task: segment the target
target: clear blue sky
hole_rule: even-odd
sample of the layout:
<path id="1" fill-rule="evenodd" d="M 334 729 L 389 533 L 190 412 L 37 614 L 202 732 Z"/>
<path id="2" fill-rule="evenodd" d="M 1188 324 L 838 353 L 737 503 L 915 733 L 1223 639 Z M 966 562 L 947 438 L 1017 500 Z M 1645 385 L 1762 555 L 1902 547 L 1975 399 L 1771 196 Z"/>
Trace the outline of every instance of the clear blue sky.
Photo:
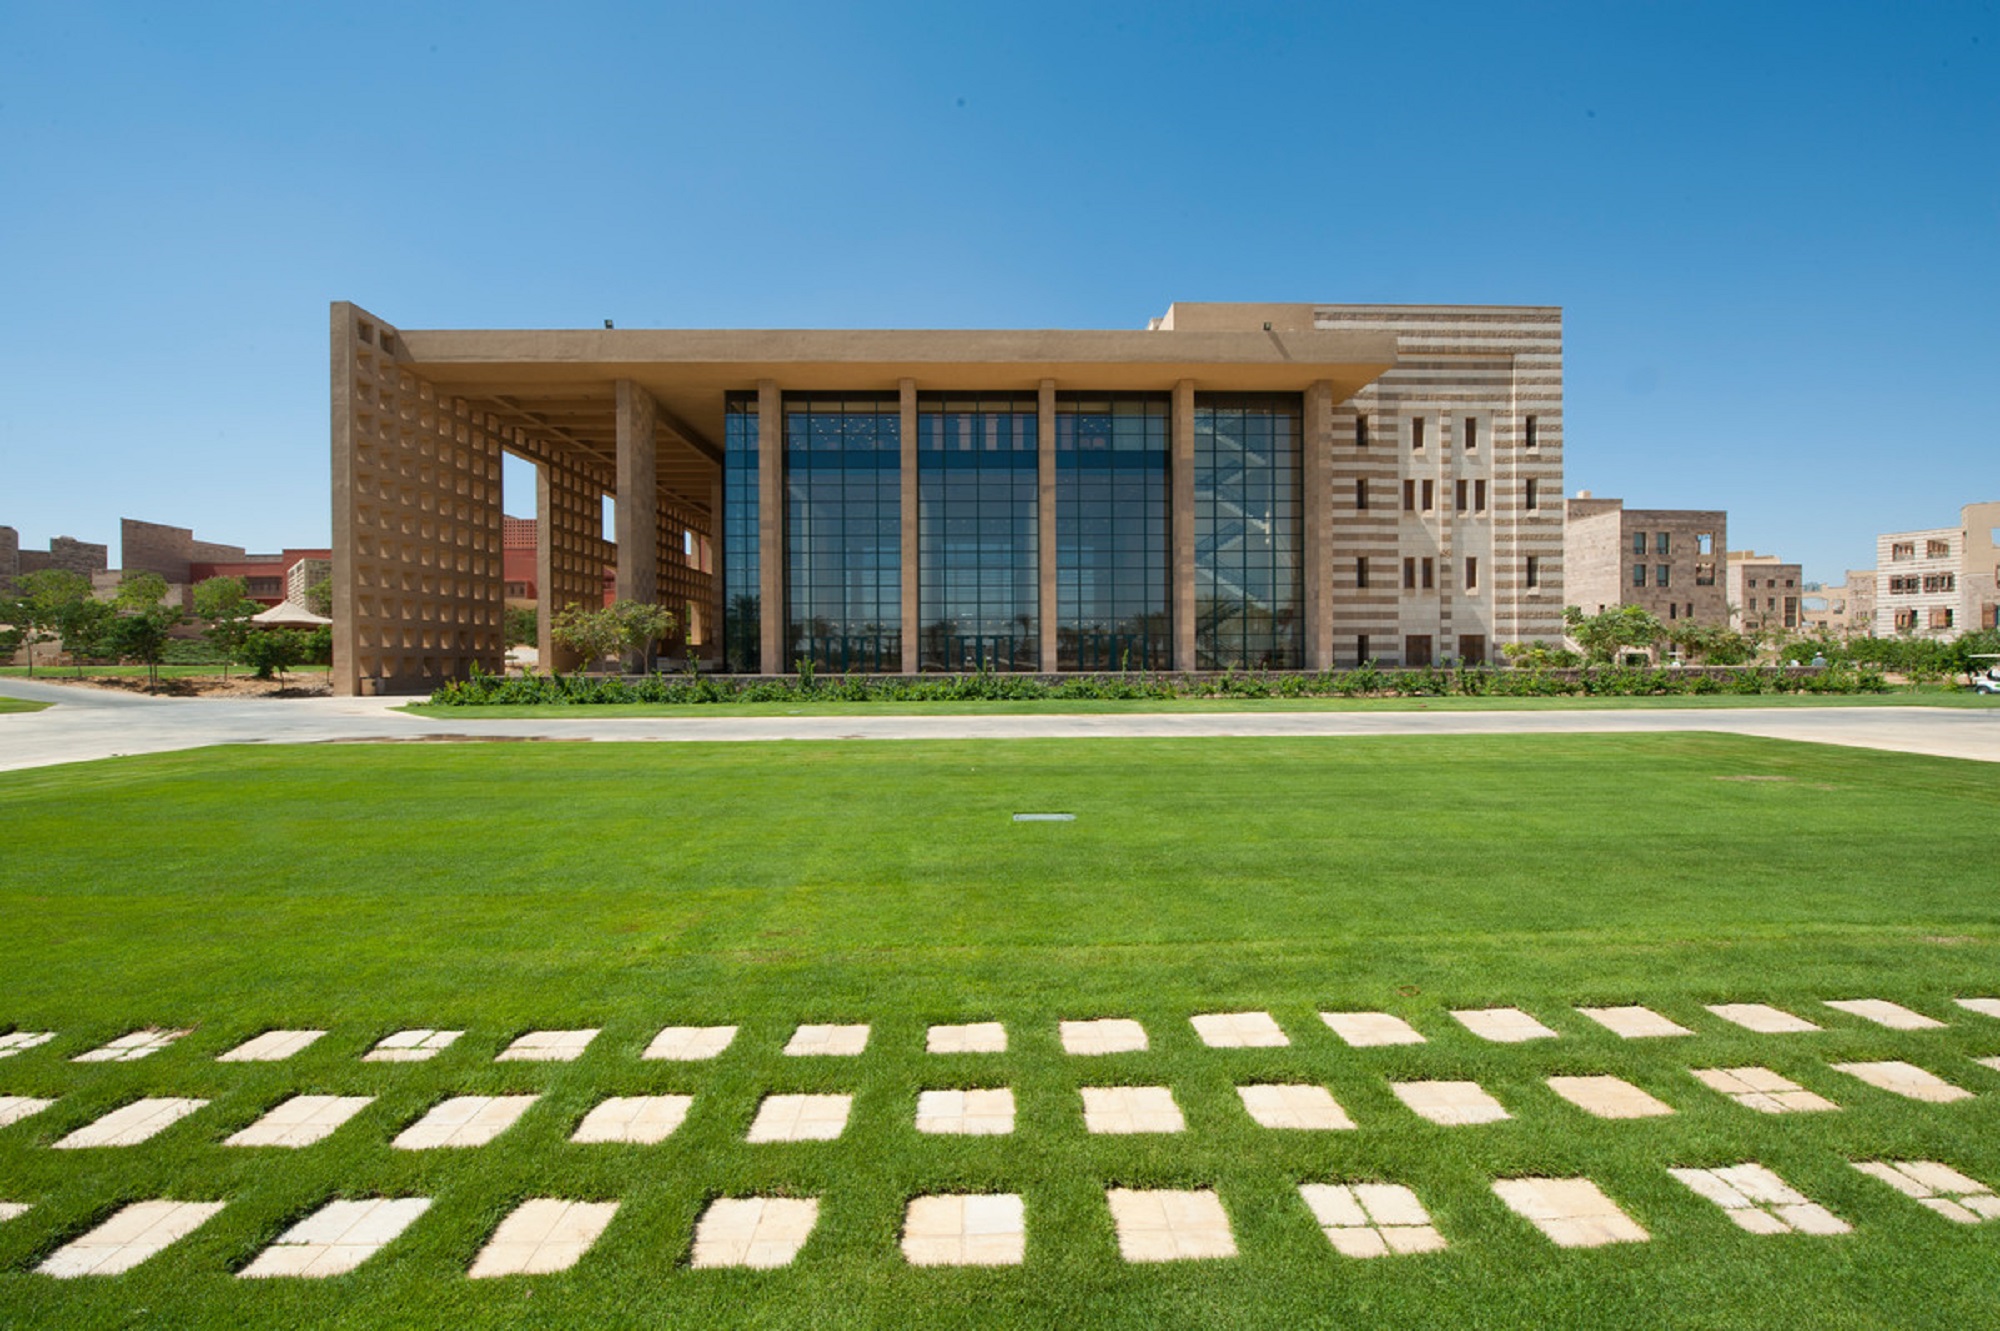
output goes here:
<path id="1" fill-rule="evenodd" d="M 1137 327 L 1177 299 L 1561 304 L 1566 309 L 1567 484 L 1645 507 L 1727 507 L 1732 543 L 1803 560 L 1810 578 L 1872 565 L 1875 531 L 1956 523 L 1959 504 L 2000 494 L 2000 18 L 1993 3 L 1137 4 L 247 5 L 0 2 L 0 518 L 36 546 L 61 533 L 116 545 L 119 516 L 147 517 L 262 550 L 328 540 L 327 302 L 348 298 L 405 327 L 926 327 Z"/>

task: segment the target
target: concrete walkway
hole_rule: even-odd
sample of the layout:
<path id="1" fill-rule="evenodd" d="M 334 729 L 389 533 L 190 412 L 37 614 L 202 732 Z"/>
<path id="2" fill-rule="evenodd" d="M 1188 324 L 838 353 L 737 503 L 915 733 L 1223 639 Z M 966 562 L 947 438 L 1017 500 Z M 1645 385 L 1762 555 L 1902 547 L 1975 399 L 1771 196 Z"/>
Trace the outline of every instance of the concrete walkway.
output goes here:
<path id="1" fill-rule="evenodd" d="M 0 715 L 0 771 L 125 755 L 174 751 L 225 743 L 299 743 L 395 739 L 564 739 L 610 741 L 742 741 L 856 739 L 1571 734 L 1709 731 L 2000 763 L 2000 710 L 1913 707 L 1646 709 L 1599 711 L 1176 712 L 1109 714 L 788 716 L 781 713 L 744 717 L 705 716 L 692 709 L 685 716 L 622 718 L 587 707 L 560 719 L 482 720 L 476 710 L 452 717 L 415 717 L 395 710 L 409 698 L 170 699 L 16 679 L 0 679 L 0 695 L 57 704 L 41 712 Z"/>

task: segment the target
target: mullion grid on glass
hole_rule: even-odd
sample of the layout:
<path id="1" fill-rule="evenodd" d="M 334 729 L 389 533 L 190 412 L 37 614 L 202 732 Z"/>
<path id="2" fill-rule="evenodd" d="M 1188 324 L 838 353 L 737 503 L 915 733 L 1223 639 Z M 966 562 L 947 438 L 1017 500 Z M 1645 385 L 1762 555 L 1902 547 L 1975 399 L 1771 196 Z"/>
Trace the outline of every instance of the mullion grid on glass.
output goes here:
<path id="1" fill-rule="evenodd" d="M 1037 507 L 1038 502 L 1037 403 L 1033 396 L 1013 394 L 919 396 L 918 407 L 920 668 L 927 670 L 1039 669 Z"/>
<path id="2" fill-rule="evenodd" d="M 1168 476 L 1171 401 L 1163 394 L 1059 394 L 1056 417 L 1058 666 L 1062 670 L 1163 669 L 1170 665 L 1169 562 L 1170 486 Z"/>
<path id="3" fill-rule="evenodd" d="M 893 672 L 900 669 L 900 406 L 895 396 L 786 394 L 784 407 L 787 450 L 787 556 L 790 646 L 794 658 L 810 661 L 816 669 L 845 673 Z"/>
<path id="4" fill-rule="evenodd" d="M 724 601 L 724 645 L 726 669 L 733 673 L 758 673 L 761 668 L 760 557 L 759 552 L 759 419 L 755 395 L 732 392 L 725 400 L 724 520 L 723 547 Z"/>
<path id="5" fill-rule="evenodd" d="M 1198 668 L 1297 668 L 1302 664 L 1300 549 L 1301 406 L 1297 396 L 1281 394 L 1197 394 L 1195 413 L 1196 656 Z"/>

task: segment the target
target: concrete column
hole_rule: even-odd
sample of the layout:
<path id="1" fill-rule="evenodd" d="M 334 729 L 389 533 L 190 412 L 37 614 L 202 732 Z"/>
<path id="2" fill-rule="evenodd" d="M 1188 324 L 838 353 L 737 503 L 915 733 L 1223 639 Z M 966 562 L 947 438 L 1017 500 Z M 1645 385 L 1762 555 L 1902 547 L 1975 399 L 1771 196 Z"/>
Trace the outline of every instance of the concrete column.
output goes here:
<path id="1" fill-rule="evenodd" d="M 1058 599 L 1057 564 L 1055 380 L 1045 379 L 1039 384 L 1038 401 L 1038 606 L 1040 630 L 1040 669 L 1044 672 L 1056 671 L 1058 663 Z"/>
<path id="2" fill-rule="evenodd" d="M 785 532 L 784 439 L 782 397 L 778 384 L 772 380 L 758 381 L 759 443 L 759 470 L 760 648 L 763 674 L 788 674 L 791 664 L 784 659 L 787 644 L 785 590 Z"/>
<path id="3" fill-rule="evenodd" d="M 710 594 L 708 610 L 709 618 L 703 646 L 705 656 L 712 657 L 720 667 L 726 656 L 724 647 L 727 596 L 724 573 L 726 516 L 723 468 L 718 464 L 710 488 L 710 531 L 708 566 Z"/>
<path id="4" fill-rule="evenodd" d="M 1302 579 L 1305 666 L 1313 671 L 1332 668 L 1331 496 L 1329 478 L 1334 406 L 1331 382 L 1322 380 L 1311 383 L 1304 394 L 1302 452 Z"/>
<path id="5" fill-rule="evenodd" d="M 1173 663 L 1176 671 L 1194 670 L 1196 662 L 1196 642 L 1194 454 L 1194 388 L 1192 380 L 1177 381 L 1172 396 L 1171 523 L 1173 554 Z"/>
<path id="6" fill-rule="evenodd" d="M 919 530 L 920 518 L 916 389 L 914 378 L 899 379 L 900 443 L 900 525 L 899 529 L 901 666 L 902 674 L 917 674 L 920 662 L 920 635 Z"/>
<path id="7" fill-rule="evenodd" d="M 656 605 L 660 599 L 659 526 L 656 431 L 657 407 L 651 395 L 631 380 L 616 381 L 616 493 L 614 517 L 617 552 L 615 592 L 618 599 Z M 644 671 L 651 665 L 644 652 L 635 652 L 625 663 L 627 670 Z"/>

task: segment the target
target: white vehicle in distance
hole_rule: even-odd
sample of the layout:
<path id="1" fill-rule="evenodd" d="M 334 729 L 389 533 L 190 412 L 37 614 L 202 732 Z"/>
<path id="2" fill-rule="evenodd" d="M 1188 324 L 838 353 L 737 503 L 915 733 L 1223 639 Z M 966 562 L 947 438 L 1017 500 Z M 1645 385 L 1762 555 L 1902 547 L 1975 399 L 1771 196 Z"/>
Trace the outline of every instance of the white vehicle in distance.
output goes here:
<path id="1" fill-rule="evenodd" d="M 1993 663 L 1981 667 L 1975 666 L 1970 673 L 1971 686 L 1977 693 L 1991 695 L 2000 694 L 2000 654 L 1979 654 L 1970 658 L 1975 662 L 1984 662 Z"/>

